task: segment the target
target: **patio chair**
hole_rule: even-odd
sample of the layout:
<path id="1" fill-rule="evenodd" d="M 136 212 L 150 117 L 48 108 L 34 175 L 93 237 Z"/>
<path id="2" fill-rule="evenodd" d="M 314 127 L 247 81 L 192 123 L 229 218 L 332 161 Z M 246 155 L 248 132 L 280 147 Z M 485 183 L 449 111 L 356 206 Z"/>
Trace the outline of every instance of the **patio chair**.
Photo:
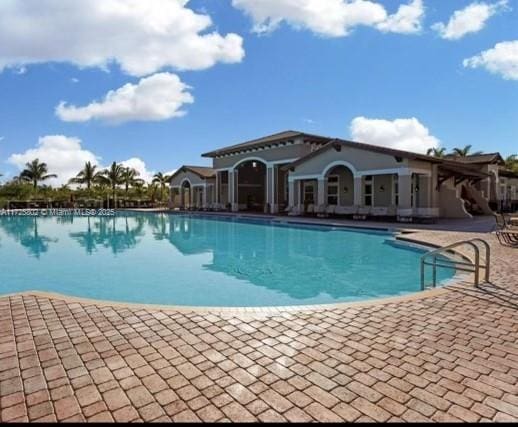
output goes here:
<path id="1" fill-rule="evenodd" d="M 502 229 L 504 230 L 496 230 L 496 235 L 498 239 L 500 244 L 505 246 L 509 246 L 514 248 L 518 248 L 518 231 L 511 230 L 507 229 Z"/>
<path id="2" fill-rule="evenodd" d="M 327 217 L 328 215 L 326 211 L 327 209 L 327 205 L 325 204 L 321 205 L 319 205 L 315 207 L 315 214 L 319 217 Z"/>
<path id="3" fill-rule="evenodd" d="M 337 206 L 335 210 L 335 213 L 338 215 L 356 215 L 358 212 L 358 207 L 356 206 Z"/>
<path id="4" fill-rule="evenodd" d="M 308 204 L 307 208 L 306 209 L 306 213 L 310 215 L 316 214 L 315 213 L 315 205 L 313 204 Z"/>
<path id="5" fill-rule="evenodd" d="M 353 214 L 353 219 L 358 220 L 366 220 L 369 215 L 371 215 L 372 211 L 371 207 L 369 206 L 362 206 L 360 207 L 359 207 L 357 212 L 354 216 Z"/>
<path id="6" fill-rule="evenodd" d="M 328 205 L 325 210 L 325 212 L 328 216 L 335 215 L 335 214 L 337 207 L 336 205 Z"/>
<path id="7" fill-rule="evenodd" d="M 289 207 L 288 216 L 300 216 L 302 212 L 301 211 L 299 207 L 295 206 L 290 208 Z"/>
<path id="8" fill-rule="evenodd" d="M 388 214 L 388 208 L 386 207 L 373 207 L 371 211 L 371 213 L 374 217 L 387 216 Z"/>

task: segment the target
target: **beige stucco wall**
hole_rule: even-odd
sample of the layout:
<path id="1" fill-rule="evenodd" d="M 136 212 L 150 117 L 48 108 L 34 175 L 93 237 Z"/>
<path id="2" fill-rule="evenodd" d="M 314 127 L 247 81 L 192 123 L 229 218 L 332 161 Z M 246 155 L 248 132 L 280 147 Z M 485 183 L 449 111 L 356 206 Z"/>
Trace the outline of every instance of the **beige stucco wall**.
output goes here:
<path id="1" fill-rule="evenodd" d="M 454 187 L 454 178 L 451 178 L 442 184 L 439 192 L 440 210 L 440 216 L 446 218 L 469 218 L 473 217 L 466 211 L 463 201 L 460 197 L 461 186 Z"/>
<path id="2" fill-rule="evenodd" d="M 179 186 L 185 180 L 183 179 L 187 179 L 190 181 L 191 185 L 197 185 L 206 183 L 208 181 L 203 179 L 197 175 L 189 171 L 183 171 L 181 172 L 180 172 L 175 176 L 171 182 L 171 186 Z"/>
<path id="3" fill-rule="evenodd" d="M 342 206 L 349 206 L 353 205 L 354 201 L 354 176 L 350 170 L 342 166 L 331 169 L 326 176 L 333 175 L 337 175 L 339 180 L 339 204 Z M 325 200 L 327 201 L 327 185 L 326 190 Z"/>
<path id="4" fill-rule="evenodd" d="M 383 169 L 408 168 L 408 162 L 405 158 L 399 164 L 393 156 L 374 152 L 342 146 L 340 153 L 333 149 L 328 149 L 320 154 L 297 166 L 294 172 L 292 172 L 292 176 L 316 175 L 320 175 L 329 164 L 336 161 L 345 161 L 349 163 L 355 168 L 357 172 L 367 171 L 377 169 Z"/>
<path id="5" fill-rule="evenodd" d="M 380 175 L 373 177 L 374 185 L 374 207 L 386 207 L 392 204 L 392 175 Z M 383 187 L 384 191 L 380 188 Z"/>
<path id="6" fill-rule="evenodd" d="M 266 162 L 297 159 L 311 152 L 311 146 L 308 144 L 304 144 L 301 139 L 295 139 L 296 144 L 256 151 L 238 154 L 226 157 L 218 158 L 213 158 L 213 167 L 216 169 L 221 169 L 233 167 L 237 163 L 248 158 L 252 158 L 262 160 Z"/>

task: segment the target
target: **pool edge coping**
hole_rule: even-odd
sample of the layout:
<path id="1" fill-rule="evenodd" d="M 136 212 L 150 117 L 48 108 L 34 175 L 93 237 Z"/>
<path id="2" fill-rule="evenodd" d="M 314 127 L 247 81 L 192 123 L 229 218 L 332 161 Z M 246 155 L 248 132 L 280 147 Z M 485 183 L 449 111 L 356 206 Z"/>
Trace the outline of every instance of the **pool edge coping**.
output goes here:
<path id="1" fill-rule="evenodd" d="M 460 274 L 456 272 L 454 276 L 449 279 L 445 285 L 402 295 L 376 298 L 360 301 L 341 302 L 325 304 L 320 304 L 250 307 L 188 306 L 169 304 L 153 304 L 116 301 L 74 296 L 55 292 L 31 290 L 1 295 L 0 299 L 18 296 L 32 296 L 64 301 L 70 303 L 81 303 L 87 305 L 163 311 L 171 311 L 184 313 L 223 314 L 235 315 L 250 314 L 277 315 L 282 313 L 309 312 L 391 304 L 430 298 L 448 293 L 453 285 L 474 286 L 466 280 L 471 274 Z M 417 229 L 401 229 L 378 227 L 377 231 L 385 231 L 393 235 L 394 239 L 411 244 L 429 248 L 441 248 L 438 244 L 424 240 L 414 239 L 406 236 L 424 231 Z M 351 229 L 357 228 L 366 231 L 367 227 L 357 227 L 323 222 L 315 225 L 321 225 L 329 227 L 341 227 Z M 468 259 L 465 255 L 458 251 L 454 250 L 455 254 Z M 444 231 L 432 231 L 440 233 Z M 164 212 L 152 212 L 156 213 L 166 213 Z"/>

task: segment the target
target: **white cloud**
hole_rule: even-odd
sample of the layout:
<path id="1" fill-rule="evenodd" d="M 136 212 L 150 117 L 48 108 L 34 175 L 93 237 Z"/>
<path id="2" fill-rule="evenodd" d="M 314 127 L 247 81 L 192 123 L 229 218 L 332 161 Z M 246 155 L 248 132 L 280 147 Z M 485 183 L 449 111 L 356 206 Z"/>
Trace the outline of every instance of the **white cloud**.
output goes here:
<path id="1" fill-rule="evenodd" d="M 507 41 L 498 43 L 492 48 L 470 58 L 464 60 L 463 63 L 464 67 L 473 68 L 483 67 L 492 73 L 501 75 L 505 80 L 518 80 L 518 40 L 513 41 Z"/>
<path id="2" fill-rule="evenodd" d="M 6 138 L 4 136 L 0 136 L 0 142 L 4 140 Z"/>
<path id="3" fill-rule="evenodd" d="M 402 4 L 396 13 L 390 16 L 382 4 L 374 1 L 364 0 L 232 0 L 233 6 L 242 10 L 254 20 L 254 31 L 261 33 L 275 30 L 284 21 L 293 27 L 308 29 L 318 34 L 331 37 L 347 36 L 354 27 L 361 25 L 374 27 L 384 32 L 409 33 L 415 33 L 421 31 L 421 23 L 424 16 L 424 8 L 422 0 L 413 0 L 407 4 Z"/>
<path id="4" fill-rule="evenodd" d="M 8 158 L 8 162 L 16 166 L 20 171 L 25 168 L 25 164 L 37 158 L 42 162 L 48 163 L 48 174 L 57 174 L 58 178 L 52 178 L 45 182 L 47 185 L 58 186 L 67 183 L 69 179 L 73 177 L 83 168 L 85 163 L 89 161 L 93 164 L 98 164 L 98 158 L 91 152 L 82 148 L 80 139 L 73 137 L 68 137 L 61 135 L 50 135 L 39 138 L 37 148 L 28 149 L 23 153 L 13 154 Z"/>
<path id="5" fill-rule="evenodd" d="M 475 2 L 460 10 L 455 11 L 449 20 L 447 24 L 439 23 L 433 24 L 432 29 L 436 30 L 443 39 L 456 40 L 461 38 L 470 33 L 474 33 L 478 32 L 484 28 L 487 22 L 492 16 L 501 11 L 507 9 L 508 0 L 503 0 L 496 3 L 490 4 L 483 2 Z"/>
<path id="6" fill-rule="evenodd" d="M 44 183 L 56 187 L 68 182 L 70 178 L 75 177 L 79 171 L 83 169 L 85 163 L 88 162 L 98 166 L 98 171 L 108 168 L 109 164 L 104 166 L 100 163 L 100 158 L 90 151 L 83 149 L 79 138 L 60 135 L 50 135 L 40 137 L 36 148 L 29 149 L 22 153 L 12 154 L 7 161 L 16 167 L 21 171 L 25 168 L 25 164 L 32 161 L 37 158 L 42 162 L 48 163 L 48 174 L 58 174 L 57 178 L 50 179 Z M 155 172 L 148 169 L 146 163 L 141 159 L 137 157 L 134 157 L 118 162 L 126 167 L 130 167 L 135 169 L 140 173 L 139 177 L 150 183 Z"/>
<path id="7" fill-rule="evenodd" d="M 194 102 L 192 95 L 188 92 L 189 86 L 183 83 L 177 75 L 169 73 L 159 73 L 142 79 L 136 84 L 127 84 L 116 90 L 109 91 L 101 102 L 95 101 L 83 107 L 78 107 L 61 102 L 56 108 L 56 114 L 61 120 L 69 122 L 84 122 L 95 119 L 113 123 L 121 123 L 131 121 L 159 121 L 182 116 L 186 113 L 181 109 L 183 105 Z"/>
<path id="8" fill-rule="evenodd" d="M 414 0 L 410 3 L 401 5 L 396 13 L 387 17 L 384 21 L 380 22 L 377 26 L 378 29 L 385 32 L 389 32 L 407 34 L 417 33 L 421 31 L 422 27 L 422 20 L 424 19 L 425 11 L 422 0 Z"/>
<path id="9" fill-rule="evenodd" d="M 431 135 L 429 130 L 415 118 L 397 119 L 392 121 L 379 119 L 370 119 L 363 117 L 356 117 L 351 121 L 350 130 L 352 139 L 356 141 L 397 149 L 421 153 L 426 153 L 427 149 L 439 147 L 440 141 L 435 137 Z"/>
<path id="10" fill-rule="evenodd" d="M 123 166 L 135 169 L 139 172 L 139 178 L 144 180 L 147 183 L 151 183 L 152 179 L 155 172 L 147 169 L 146 163 L 141 159 L 137 157 L 134 157 L 127 160 L 120 162 Z"/>
<path id="11" fill-rule="evenodd" d="M 106 68 L 113 62 L 118 63 L 125 72 L 131 75 L 142 76 L 154 73 L 165 67 L 171 67 L 181 70 L 207 69 L 217 63 L 231 63 L 240 62 L 244 56 L 241 36 L 232 33 L 224 35 L 212 30 L 212 21 L 208 15 L 197 13 L 187 7 L 188 0 L 70 0 L 66 1 L 50 0 L 2 0 L 0 4 L 0 57 L 0 71 L 5 67 L 19 67 L 24 65 L 49 62 L 69 62 L 81 67 L 99 67 Z"/>
<path id="12" fill-rule="evenodd" d="M 79 81 L 79 79 L 74 77 L 69 80 L 73 83 L 78 83 Z"/>

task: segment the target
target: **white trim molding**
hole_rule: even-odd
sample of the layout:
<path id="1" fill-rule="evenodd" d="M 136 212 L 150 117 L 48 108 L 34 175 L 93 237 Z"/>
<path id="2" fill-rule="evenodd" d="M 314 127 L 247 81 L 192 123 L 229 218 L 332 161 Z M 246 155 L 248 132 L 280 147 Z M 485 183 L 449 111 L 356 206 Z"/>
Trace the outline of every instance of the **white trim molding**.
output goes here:
<path id="1" fill-rule="evenodd" d="M 352 173 L 354 177 L 358 172 L 356 168 L 350 163 L 344 160 L 338 160 L 330 163 L 325 167 L 321 175 L 321 177 L 325 177 L 328 172 L 333 168 L 337 166 L 343 166 L 347 168 L 352 172 Z"/>

